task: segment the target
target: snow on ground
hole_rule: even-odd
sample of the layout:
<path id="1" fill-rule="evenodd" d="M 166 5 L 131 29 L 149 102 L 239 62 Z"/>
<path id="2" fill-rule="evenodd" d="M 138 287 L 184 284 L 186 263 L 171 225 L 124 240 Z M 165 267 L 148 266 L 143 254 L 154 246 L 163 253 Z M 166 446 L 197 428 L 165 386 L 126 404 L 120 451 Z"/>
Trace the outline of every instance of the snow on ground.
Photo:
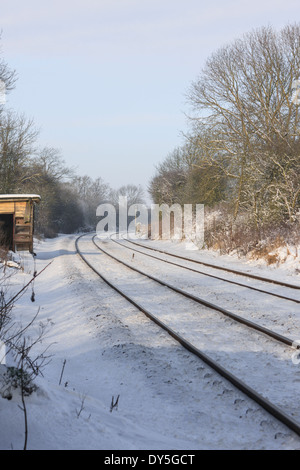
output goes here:
<path id="1" fill-rule="evenodd" d="M 39 271 L 51 263 L 34 281 L 35 302 L 31 302 L 32 286 L 15 305 L 14 314 L 26 325 L 39 310 L 38 321 L 48 324 L 47 335 L 38 347 L 42 352 L 50 345 L 51 361 L 36 380 L 38 388 L 26 401 L 28 416 L 28 449 L 91 449 L 120 450 L 159 449 L 163 450 L 236 449 L 300 449 L 300 438 L 290 431 L 198 359 L 175 342 L 172 338 L 116 293 L 85 266 L 75 251 L 75 236 L 62 235 L 55 239 L 37 242 L 35 265 L 30 255 L 20 254 L 24 270 L 8 267 L 14 274 L 10 282 L 12 292 L 26 284 L 35 270 Z M 16 389 L 11 400 L 0 397 L 0 449 L 22 449 L 24 441 L 24 417 L 20 407 L 20 394 Z M 299 277 L 290 270 L 270 270 L 278 277 L 296 281 Z M 100 253 L 94 256 L 107 272 L 115 275 L 115 267 L 109 265 Z M 211 254 L 192 251 L 191 256 L 204 256 L 207 260 L 219 262 L 219 258 Z M 241 269 L 245 267 L 240 260 L 223 259 Z M 185 254 L 185 247 L 174 243 L 172 249 Z M 247 269 L 271 272 L 266 267 L 258 268 L 246 264 Z M 293 385 L 297 387 L 299 366 L 294 365 L 296 378 Z M 251 367 L 260 367 L 259 353 Z M 119 395 L 118 406 L 111 410 L 111 404 Z M 32 327 L 29 333 L 34 336 L 36 328 Z M 163 242 L 166 250 L 172 245 Z M 62 369 L 64 375 L 59 386 Z M 289 314 L 289 306 L 284 313 Z M 295 398 L 300 393 L 297 388 Z"/>
<path id="2" fill-rule="evenodd" d="M 278 261 L 269 265 L 263 257 L 255 260 L 249 256 L 242 257 L 235 253 L 221 255 L 216 251 L 204 248 L 199 250 L 192 241 L 160 240 L 137 239 L 132 237 L 132 241 L 137 241 L 146 245 L 150 242 L 153 247 L 191 258 L 197 260 L 242 271 L 283 281 L 300 285 L 300 245 L 292 246 L 281 246 L 268 254 L 276 254 Z"/>

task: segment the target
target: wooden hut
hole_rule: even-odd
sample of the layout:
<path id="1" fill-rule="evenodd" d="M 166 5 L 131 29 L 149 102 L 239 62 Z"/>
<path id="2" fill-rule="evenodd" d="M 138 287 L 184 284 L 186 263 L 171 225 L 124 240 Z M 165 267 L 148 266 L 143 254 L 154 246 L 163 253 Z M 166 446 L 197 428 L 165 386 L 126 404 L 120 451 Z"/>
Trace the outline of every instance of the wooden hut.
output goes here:
<path id="1" fill-rule="evenodd" d="M 0 194 L 0 245 L 13 251 L 20 251 L 24 250 L 33 253 L 34 212 L 34 204 L 40 202 L 41 198 L 39 195 L 33 194 Z"/>

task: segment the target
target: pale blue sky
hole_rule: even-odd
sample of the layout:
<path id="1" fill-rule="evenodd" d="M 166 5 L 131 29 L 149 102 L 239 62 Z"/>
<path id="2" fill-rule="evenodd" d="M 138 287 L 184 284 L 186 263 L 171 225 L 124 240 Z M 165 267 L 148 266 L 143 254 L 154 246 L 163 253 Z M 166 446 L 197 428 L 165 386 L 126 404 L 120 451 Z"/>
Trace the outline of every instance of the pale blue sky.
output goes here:
<path id="1" fill-rule="evenodd" d="M 300 20 L 299 0 L 264 1 L 208 0 L 43 0 L 0 0 L 0 27 L 2 31 L 2 53 L 9 65 L 17 71 L 19 77 L 16 88 L 7 98 L 7 105 L 33 118 L 41 130 L 39 144 L 59 148 L 68 166 L 75 166 L 79 175 L 87 174 L 94 178 L 100 176 L 114 188 L 127 184 L 141 184 L 145 189 L 154 172 L 156 164 L 164 159 L 174 148 L 183 144 L 182 132 L 187 129 L 185 114 L 189 110 L 184 96 L 192 81 L 196 79 L 210 53 L 255 27 L 271 25 L 277 29 Z"/>

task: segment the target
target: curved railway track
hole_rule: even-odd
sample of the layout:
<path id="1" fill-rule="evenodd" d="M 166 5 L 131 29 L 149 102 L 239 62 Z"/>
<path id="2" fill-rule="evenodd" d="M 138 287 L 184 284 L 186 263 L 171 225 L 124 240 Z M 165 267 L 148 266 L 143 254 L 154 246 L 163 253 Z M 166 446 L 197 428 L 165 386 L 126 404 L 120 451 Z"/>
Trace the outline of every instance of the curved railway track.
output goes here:
<path id="1" fill-rule="evenodd" d="M 296 344 L 295 340 L 287 337 L 245 318 L 227 310 L 222 307 L 207 301 L 204 299 L 183 290 L 143 271 L 121 260 L 105 250 L 101 247 L 95 242 L 95 235 L 93 238 L 93 242 L 96 247 L 108 256 L 132 270 L 155 281 L 156 282 L 192 300 L 211 309 L 219 312 L 235 321 L 240 323 L 266 335 L 282 343 L 292 347 Z M 300 346 L 295 345 L 298 349 Z"/>
<path id="2" fill-rule="evenodd" d="M 289 428 L 300 436 L 300 423 L 275 404 L 270 401 L 225 368 L 175 331 L 151 312 L 105 276 L 97 269 L 93 265 L 81 251 L 79 247 L 79 240 L 83 237 L 91 234 L 86 234 L 78 237 L 75 242 L 76 250 L 78 254 L 81 258 L 89 267 L 96 274 L 113 289 L 164 330 L 185 348 L 203 361 L 241 391 L 257 403 L 278 420 L 285 424 Z M 178 289 L 152 276 L 148 275 L 120 260 L 95 243 L 95 235 L 92 240 L 95 246 L 105 254 L 126 266 L 145 276 L 149 277 L 153 280 L 160 283 L 173 290 L 198 302 L 198 298 Z M 292 346 L 294 342 L 290 339 L 282 336 L 258 326 L 258 330 L 285 344 Z M 206 306 L 222 311 L 223 309 L 205 301 Z M 251 321 L 248 326 L 255 328 Z M 239 321 L 234 314 L 233 318 Z M 203 303 L 202 298 L 200 303 Z M 226 314 L 231 313 L 226 311 Z"/>
<path id="3" fill-rule="evenodd" d="M 264 277 L 257 275 L 236 270 L 226 267 L 205 262 L 187 257 L 182 256 L 177 254 L 162 250 L 139 243 L 135 242 L 132 240 L 122 238 L 127 242 L 139 247 L 169 256 L 193 263 L 201 265 L 218 270 L 225 271 L 236 275 L 245 277 L 265 282 L 265 283 L 278 285 L 279 286 L 286 287 L 291 289 L 300 290 L 300 286 L 293 284 L 277 280 Z M 194 271 L 207 276 L 214 277 L 221 280 L 246 287 L 255 290 L 272 295 L 296 302 L 296 303 L 300 303 L 300 300 L 291 298 L 286 296 L 282 296 L 260 289 L 249 286 L 245 284 L 239 283 L 235 281 L 231 281 L 221 277 L 194 270 Z M 185 267 L 169 261 L 160 259 L 164 261 L 178 266 Z M 189 270 L 193 270 L 192 268 L 188 268 Z M 138 252 L 140 250 L 134 249 Z M 141 252 L 145 255 L 147 253 Z M 116 240 L 110 238 L 114 241 Z"/>
<path id="4" fill-rule="evenodd" d="M 206 273 L 202 271 L 170 261 L 134 248 L 126 246 L 115 239 L 111 237 L 110 239 L 114 242 L 124 247 L 142 254 L 149 257 L 153 258 L 168 264 L 176 266 L 189 271 L 193 272 L 225 282 L 247 288 L 248 289 L 263 293 L 269 295 L 286 300 L 299 304 L 300 304 L 300 300 L 298 299 L 277 293 L 272 292 L 242 283 L 232 280 L 221 277 L 210 273 Z M 256 279 L 263 280 L 270 283 L 275 283 L 278 285 L 285 287 L 290 287 L 294 289 L 300 289 L 300 287 L 293 285 L 285 283 L 281 283 L 280 281 L 275 281 L 252 275 L 251 277 Z M 123 241 L 129 242 L 135 245 L 139 245 L 146 249 L 153 250 L 164 254 L 168 256 L 178 256 L 158 250 L 151 247 L 146 247 L 127 239 L 123 239 Z M 227 271 L 231 273 L 236 274 L 237 271 L 231 270 L 226 268 L 226 272 Z M 188 258 L 182 258 L 186 261 L 191 261 L 198 262 Z M 245 273 L 238 272 L 242 275 L 246 277 L 250 277 Z M 208 264 L 205 265 L 209 266 Z"/>

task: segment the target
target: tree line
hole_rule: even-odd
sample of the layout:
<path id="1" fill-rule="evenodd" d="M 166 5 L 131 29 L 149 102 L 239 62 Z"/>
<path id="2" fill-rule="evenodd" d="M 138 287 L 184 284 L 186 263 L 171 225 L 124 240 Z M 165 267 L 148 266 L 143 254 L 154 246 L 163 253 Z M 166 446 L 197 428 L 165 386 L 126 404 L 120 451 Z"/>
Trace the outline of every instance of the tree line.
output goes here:
<path id="1" fill-rule="evenodd" d="M 300 95 L 300 23 L 285 26 L 278 33 L 271 27 L 262 27 L 245 34 L 231 43 L 220 48 L 208 58 L 198 78 L 192 82 L 186 94 L 187 102 L 190 108 L 188 119 L 188 129 L 182 146 L 174 150 L 158 165 L 149 185 L 149 191 L 155 203 L 202 203 L 209 207 L 225 207 L 233 223 L 242 218 L 258 232 L 264 227 L 281 224 L 299 224 L 300 204 L 300 115 L 299 111 Z"/>
<path id="2" fill-rule="evenodd" d="M 32 193 L 41 195 L 41 203 L 35 207 L 35 231 L 50 238 L 58 233 L 72 233 L 79 230 L 96 229 L 96 209 L 99 204 L 106 202 L 117 204 L 119 196 L 127 196 L 129 205 L 144 202 L 144 193 L 142 187 L 130 184 L 124 185 L 117 189 L 113 189 L 100 177 L 92 178 L 86 175 L 78 175 L 73 168 L 67 166 L 59 149 L 50 147 L 41 147 L 38 142 L 39 132 L 34 120 L 27 118 L 25 114 L 19 114 L 10 109 L 6 109 L 5 104 L 1 103 L 0 108 L 0 194 Z M 4 82 L 5 93 L 9 93 L 16 87 L 16 74 L 2 58 L 0 62 L 0 78 L 2 85 Z"/>

